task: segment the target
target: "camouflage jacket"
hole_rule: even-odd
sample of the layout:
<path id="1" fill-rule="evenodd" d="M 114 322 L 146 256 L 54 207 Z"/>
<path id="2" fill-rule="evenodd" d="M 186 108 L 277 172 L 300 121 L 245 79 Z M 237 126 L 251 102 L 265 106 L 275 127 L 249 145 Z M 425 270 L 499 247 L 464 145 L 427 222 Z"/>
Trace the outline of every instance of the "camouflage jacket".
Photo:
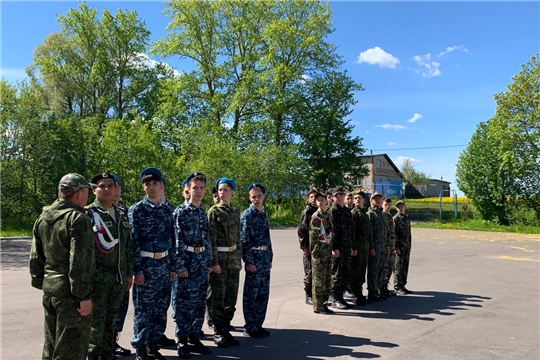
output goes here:
<path id="1" fill-rule="evenodd" d="M 311 216 L 310 227 L 310 250 L 312 259 L 324 259 L 331 258 L 333 233 L 332 216 L 329 210 L 323 212 L 318 210 Z M 325 234 L 330 239 L 330 244 L 320 240 L 325 240 Z M 324 227 L 324 233 L 322 232 Z"/>
<path id="2" fill-rule="evenodd" d="M 371 228 L 370 237 L 370 249 L 376 249 L 384 247 L 386 242 L 387 234 L 387 225 L 386 220 L 381 208 L 375 206 L 371 206 L 367 211 L 367 215 L 370 221 L 370 230 Z"/>
<path id="3" fill-rule="evenodd" d="M 176 272 L 176 255 L 174 237 L 173 215 L 171 209 L 167 205 L 161 204 L 157 205 L 146 197 L 130 207 L 128 214 L 132 229 L 134 256 L 134 275 L 143 274 L 142 263 L 140 251 L 146 251 L 155 253 L 169 251 L 168 258 L 169 256 L 170 272 Z"/>
<path id="4" fill-rule="evenodd" d="M 50 206 L 44 208 L 42 213 L 36 221 L 33 230 L 33 237 L 29 265 L 33 287 L 43 290 L 44 294 L 56 297 L 72 295 L 79 301 L 91 299 L 95 269 L 95 256 L 93 231 L 91 222 L 84 209 L 66 200 L 58 199 Z"/>
<path id="5" fill-rule="evenodd" d="M 410 251 L 411 249 L 412 241 L 410 221 L 409 217 L 405 214 L 401 214 L 398 212 L 393 218 L 395 227 L 396 239 L 396 248 L 400 250 L 400 252 Z"/>
<path id="6" fill-rule="evenodd" d="M 190 272 L 203 271 L 212 266 L 212 252 L 208 220 L 206 211 L 202 206 L 197 207 L 187 201 L 174 210 L 174 221 L 176 240 L 176 247 L 178 263 L 178 267 L 177 272 L 180 273 L 186 271 Z M 205 250 L 199 253 L 185 250 L 187 246 L 195 248 L 205 247 Z"/>
<path id="7" fill-rule="evenodd" d="M 356 250 L 361 251 L 367 252 L 370 247 L 370 238 L 371 234 L 370 227 L 370 222 L 365 210 L 358 207 L 355 207 L 351 212 L 352 217 L 353 221 L 354 233 L 354 239 L 352 248 Z"/>
<path id="8" fill-rule="evenodd" d="M 298 227 L 297 232 L 301 249 L 309 249 L 310 245 L 310 226 L 311 216 L 317 211 L 317 207 L 308 202 L 307 201 L 306 207 L 301 214 L 300 223 Z"/>
<path id="9" fill-rule="evenodd" d="M 394 222 L 391 214 L 389 213 L 384 213 L 383 211 L 387 225 L 387 234 L 386 243 L 385 241 L 386 246 L 390 247 L 394 249 L 396 244 L 396 239 L 394 226 Z"/>
<path id="10" fill-rule="evenodd" d="M 108 271 L 117 274 L 117 279 L 121 284 L 125 283 L 125 278 L 133 276 L 133 244 L 131 234 L 130 226 L 127 215 L 121 207 L 113 205 L 115 212 L 115 218 L 112 217 L 104 206 L 96 198 L 93 203 L 87 206 L 88 214 L 92 218 L 91 212 L 97 212 L 107 227 L 114 239 L 119 239 L 119 243 L 115 246 L 111 252 L 105 252 L 101 250 L 99 246 L 96 246 L 95 256 L 96 262 L 96 271 Z M 93 237 L 98 241 L 96 232 Z M 107 233 L 102 234 L 107 238 Z M 113 239 L 106 239 L 109 241 Z"/>
<path id="11" fill-rule="evenodd" d="M 254 205 L 250 205 L 250 207 L 243 212 L 241 216 L 241 226 L 242 256 L 246 266 L 251 265 L 258 266 L 260 261 L 266 261 L 271 263 L 273 259 L 273 254 L 269 227 L 266 215 L 264 210 L 258 210 Z M 257 248 L 261 246 L 266 246 L 267 250 L 257 250 L 252 248 Z"/>
<path id="12" fill-rule="evenodd" d="M 341 206 L 336 203 L 329 210 L 332 216 L 334 234 L 332 244 L 333 242 L 333 250 L 339 250 L 343 256 L 350 256 L 350 250 L 352 246 L 354 237 L 351 211 L 345 206 Z"/>
<path id="13" fill-rule="evenodd" d="M 212 262 L 213 266 L 219 265 L 224 269 L 241 269 L 242 249 L 242 245 L 240 237 L 240 216 L 239 211 L 232 207 L 221 202 L 211 207 L 208 212 L 210 235 L 213 253 Z M 218 251 L 217 247 L 232 247 L 236 245 L 236 250 L 229 252 L 224 252 Z"/>

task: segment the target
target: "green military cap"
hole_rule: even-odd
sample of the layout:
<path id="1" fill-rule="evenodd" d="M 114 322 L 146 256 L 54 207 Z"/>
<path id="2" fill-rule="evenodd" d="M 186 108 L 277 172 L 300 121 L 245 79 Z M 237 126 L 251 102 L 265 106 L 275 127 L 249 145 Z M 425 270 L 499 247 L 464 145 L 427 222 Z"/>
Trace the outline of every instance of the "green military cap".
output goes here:
<path id="1" fill-rule="evenodd" d="M 395 205 L 397 206 L 400 205 L 405 205 L 405 202 L 402 200 L 398 200 L 400 201 L 397 201 Z"/>
<path id="2" fill-rule="evenodd" d="M 308 192 L 308 196 L 312 194 L 313 193 L 317 194 L 318 193 L 320 192 L 314 187 L 311 187 Z"/>
<path id="3" fill-rule="evenodd" d="M 96 184 L 88 182 L 82 175 L 75 173 L 70 173 L 63 176 L 60 181 L 58 186 L 58 190 L 65 193 L 75 192 L 84 188 L 94 189 L 97 187 Z"/>
<path id="4" fill-rule="evenodd" d="M 370 200 L 370 201 L 374 199 L 374 198 L 378 196 L 382 197 L 382 194 L 378 193 L 379 192 L 375 192 L 371 195 Z"/>
<path id="5" fill-rule="evenodd" d="M 362 195 L 360 196 L 365 197 L 365 193 L 361 190 L 360 189 L 356 189 L 353 193 L 353 195 Z"/>
<path id="6" fill-rule="evenodd" d="M 332 196 L 333 194 L 333 190 L 334 190 L 333 188 L 329 188 L 326 192 L 327 196 Z"/>
<path id="7" fill-rule="evenodd" d="M 334 195 L 339 194 L 343 194 L 341 195 L 345 194 L 345 191 L 343 187 L 339 186 L 335 188 L 334 187 L 333 193 Z"/>

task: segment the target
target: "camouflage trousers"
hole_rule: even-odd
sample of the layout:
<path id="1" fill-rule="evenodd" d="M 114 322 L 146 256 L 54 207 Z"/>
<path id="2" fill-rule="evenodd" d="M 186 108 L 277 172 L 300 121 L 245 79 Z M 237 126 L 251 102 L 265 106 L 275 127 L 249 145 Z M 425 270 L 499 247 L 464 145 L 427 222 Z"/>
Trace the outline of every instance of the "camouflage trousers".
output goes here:
<path id="1" fill-rule="evenodd" d="M 394 252 L 395 248 L 395 246 L 392 242 L 392 244 L 386 244 L 385 249 L 384 275 L 383 276 L 381 288 L 387 288 L 391 278 L 392 272 L 394 272 L 396 256 Z"/>
<path id="2" fill-rule="evenodd" d="M 343 296 L 344 291 L 347 289 L 350 283 L 351 269 L 351 260 L 350 249 L 348 249 L 349 254 L 345 255 L 345 251 L 340 251 L 340 256 L 337 258 L 333 258 L 332 271 L 332 285 L 331 292 L 336 299 L 338 299 Z"/>
<path id="3" fill-rule="evenodd" d="M 312 265 L 311 256 L 308 252 L 308 255 L 302 255 L 304 275 L 303 279 L 305 294 L 311 296 L 312 290 Z"/>
<path id="4" fill-rule="evenodd" d="M 330 294 L 330 290 L 332 285 L 332 259 L 330 249 L 327 257 L 321 258 L 319 264 L 313 264 L 312 268 L 313 282 L 312 296 L 313 302 L 313 311 L 320 311 L 323 309 L 323 305 L 327 302 Z"/>
<path id="5" fill-rule="evenodd" d="M 125 291 L 125 292 L 121 306 L 118 312 L 116 324 L 114 329 L 116 333 L 120 333 L 122 332 L 128 310 L 129 305 L 130 293 L 129 291 Z"/>
<path id="6" fill-rule="evenodd" d="M 210 282 L 212 291 L 211 302 L 212 306 L 211 313 L 211 317 L 214 322 L 216 331 L 218 331 L 231 322 L 234 316 L 236 310 L 236 306 L 239 284 L 239 269 L 222 269 L 221 274 L 211 273 L 210 276 Z"/>
<path id="7" fill-rule="evenodd" d="M 246 271 L 243 294 L 243 310 L 245 322 L 245 326 L 244 327 L 247 332 L 253 332 L 261 328 L 264 322 L 266 315 L 269 297 L 270 281 L 270 261 L 265 261 L 264 263 L 258 262 L 256 264 L 256 272 L 250 272 Z"/>
<path id="8" fill-rule="evenodd" d="M 98 356 L 113 353 L 115 348 L 115 340 L 114 327 L 117 319 L 117 315 L 123 301 L 125 292 L 125 284 L 120 284 L 116 279 L 116 271 L 104 270 L 98 268 L 96 272 L 92 298 L 93 305 L 92 310 L 93 317 L 88 352 L 89 355 Z"/>
<path id="9" fill-rule="evenodd" d="M 375 248 L 375 256 L 369 256 L 368 263 L 368 271 L 367 275 L 368 281 L 368 291 L 377 291 L 381 288 L 384 274 L 384 264 L 386 257 L 383 244 Z"/>
<path id="10" fill-rule="evenodd" d="M 162 336 L 166 328 L 167 318 L 167 313 L 171 298 L 171 282 L 169 279 L 170 271 L 169 258 L 155 259 L 142 257 L 145 281 L 143 285 L 134 285 L 132 294 L 134 310 L 133 326 L 134 336 L 130 344 L 137 349 L 143 348 L 148 344 L 155 342 Z"/>
<path id="11" fill-rule="evenodd" d="M 85 317 L 80 315 L 77 310 L 80 304 L 78 300 L 73 296 L 59 297 L 52 297 L 47 295 L 43 295 L 42 303 L 44 308 L 45 318 L 44 336 L 45 338 L 43 350 L 42 359 L 47 360 L 82 360 L 86 359 L 88 352 L 88 347 L 92 322 L 92 314 Z"/>
<path id="12" fill-rule="evenodd" d="M 207 298 L 208 282 L 208 273 L 205 271 L 199 271 L 197 272 L 189 272 L 189 277 L 186 278 L 178 277 L 175 281 L 174 285 L 175 289 L 175 297 L 173 301 L 174 306 L 174 313 L 176 324 L 176 336 L 179 338 L 192 334 L 198 334 L 203 326 Z"/>
<path id="13" fill-rule="evenodd" d="M 398 256 L 396 256 L 395 263 L 394 286 L 395 290 L 405 286 L 407 283 L 407 279 L 409 266 L 410 256 L 410 249 Z"/>
<path id="14" fill-rule="evenodd" d="M 366 276 L 369 254 L 369 249 L 365 248 L 366 249 L 359 249 L 357 256 L 351 258 L 351 279 L 350 283 L 353 294 L 358 297 L 362 295 L 362 287 L 366 280 Z"/>

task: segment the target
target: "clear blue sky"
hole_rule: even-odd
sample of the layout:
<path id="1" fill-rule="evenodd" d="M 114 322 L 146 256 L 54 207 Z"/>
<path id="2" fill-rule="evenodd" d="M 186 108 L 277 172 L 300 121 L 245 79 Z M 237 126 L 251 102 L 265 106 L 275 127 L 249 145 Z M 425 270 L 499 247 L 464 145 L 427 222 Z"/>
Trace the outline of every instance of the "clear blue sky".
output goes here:
<path id="1" fill-rule="evenodd" d="M 464 146 L 413 150 L 412 148 L 438 147 L 467 144 L 478 123 L 493 117 L 495 110 L 493 94 L 504 91 L 525 62 L 540 50 L 540 5 L 539 1 L 517 2 L 442 2 L 436 1 L 394 2 L 335 1 L 331 2 L 335 32 L 327 39 L 338 46 L 337 52 L 346 62 L 344 67 L 355 80 L 363 84 L 365 90 L 356 96 L 358 102 L 351 116 L 355 129 L 353 134 L 363 138 L 364 147 L 377 153 L 386 152 L 399 167 L 403 158 L 410 157 L 415 167 L 434 178 L 441 178 L 452 182 L 451 188 L 455 189 L 455 165 Z M 77 6 L 77 2 L 64 1 L 50 2 L 1 1 L 0 5 L 1 17 L 1 60 L 2 78 L 12 82 L 24 79 L 24 67 L 31 63 L 34 48 L 48 35 L 60 29 L 55 16 Z M 114 13 L 119 8 L 137 11 L 151 32 L 153 40 L 163 38 L 169 20 L 161 12 L 165 6 L 159 1 L 87 1 L 90 6 L 100 9 L 105 8 Z M 178 59 L 164 59 L 174 67 L 181 68 L 182 64 Z"/>

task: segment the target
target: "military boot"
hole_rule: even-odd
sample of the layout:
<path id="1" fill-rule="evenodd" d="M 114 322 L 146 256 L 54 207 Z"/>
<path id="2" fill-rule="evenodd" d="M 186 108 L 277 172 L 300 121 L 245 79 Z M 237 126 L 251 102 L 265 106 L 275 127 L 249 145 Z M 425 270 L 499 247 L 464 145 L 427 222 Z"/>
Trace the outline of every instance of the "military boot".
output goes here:
<path id="1" fill-rule="evenodd" d="M 88 355 L 87 358 L 87 360 L 100 360 L 100 356 L 98 355 Z"/>
<path id="2" fill-rule="evenodd" d="M 144 348 L 136 349 L 136 360 L 154 360 L 154 358 L 150 356 L 149 355 L 147 351 L 146 347 Z"/>
<path id="3" fill-rule="evenodd" d="M 240 342 L 233 337 L 230 332 L 231 327 L 230 324 L 231 323 L 226 323 L 224 327 L 224 330 L 223 335 L 225 339 L 229 346 L 239 346 L 240 344 Z"/>
<path id="4" fill-rule="evenodd" d="M 179 358 L 184 359 L 190 359 L 190 351 L 188 345 L 188 338 L 187 336 L 183 336 L 178 339 L 177 350 L 177 354 Z"/>
<path id="5" fill-rule="evenodd" d="M 308 305 L 313 305 L 312 295 L 311 292 L 306 291 L 305 296 L 305 303 Z"/>
<path id="6" fill-rule="evenodd" d="M 120 356 L 127 356 L 131 355 L 131 350 L 124 348 L 121 346 L 120 346 L 118 342 L 119 338 L 119 333 L 117 332 L 114 333 L 115 337 L 115 349 L 114 351 L 115 355 Z"/>
<path id="7" fill-rule="evenodd" d="M 368 301 L 373 302 L 380 302 L 381 300 L 377 292 L 373 290 L 369 290 L 368 293 Z"/>
<path id="8" fill-rule="evenodd" d="M 115 360 L 116 358 L 115 354 L 113 353 L 110 353 L 106 354 L 102 354 L 99 359 L 100 360 Z"/>
<path id="9" fill-rule="evenodd" d="M 224 332 L 223 325 L 215 324 L 214 325 L 214 335 L 213 340 L 216 345 L 220 348 L 228 348 L 229 346 L 224 336 Z"/>
<path id="10" fill-rule="evenodd" d="M 200 340 L 198 334 L 193 333 L 189 335 L 189 342 L 191 346 L 190 347 L 191 352 L 202 354 L 211 354 L 211 349 L 204 345 Z"/>
<path id="11" fill-rule="evenodd" d="M 150 357 L 154 360 L 165 360 L 165 358 L 159 351 L 159 347 L 158 342 L 153 342 L 147 345 L 147 352 Z"/>

